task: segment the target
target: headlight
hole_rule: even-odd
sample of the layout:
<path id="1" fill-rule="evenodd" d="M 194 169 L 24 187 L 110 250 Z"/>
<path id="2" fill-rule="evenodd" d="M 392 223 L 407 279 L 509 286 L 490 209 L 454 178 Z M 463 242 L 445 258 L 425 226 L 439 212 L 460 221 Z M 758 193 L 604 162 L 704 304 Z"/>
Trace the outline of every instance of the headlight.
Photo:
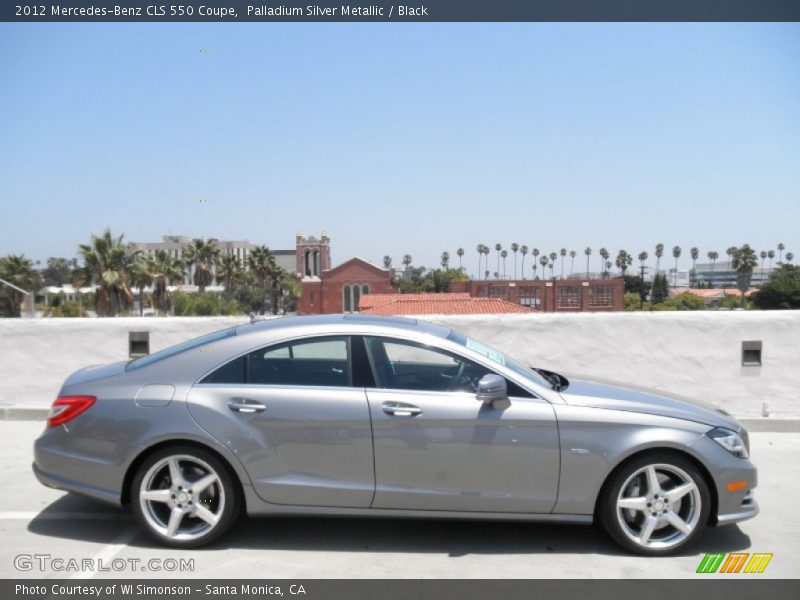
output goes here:
<path id="1" fill-rule="evenodd" d="M 748 453 L 745 442 L 736 432 L 723 428 L 718 427 L 710 431 L 706 434 L 729 452 L 734 455 L 740 458 L 748 458 Z"/>

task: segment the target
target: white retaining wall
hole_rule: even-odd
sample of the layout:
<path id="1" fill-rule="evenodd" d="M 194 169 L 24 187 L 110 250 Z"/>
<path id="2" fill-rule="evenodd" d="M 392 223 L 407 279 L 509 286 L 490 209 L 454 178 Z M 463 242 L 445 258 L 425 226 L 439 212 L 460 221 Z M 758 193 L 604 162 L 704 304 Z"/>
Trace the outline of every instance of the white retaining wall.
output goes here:
<path id="1" fill-rule="evenodd" d="M 736 311 L 732 312 L 689 312 L 472 316 L 431 316 L 426 319 L 454 328 L 510 354 L 529 364 L 571 374 L 621 382 L 707 400 L 739 417 L 760 417 L 765 401 L 772 417 L 800 417 L 800 311 Z M 127 359 L 128 331 L 150 330 L 151 353 L 196 335 L 247 321 L 243 318 L 218 318 L 0 319 L 0 406 L 49 406 L 65 377 L 82 366 Z M 741 341 L 758 340 L 763 341 L 762 367 L 741 367 Z"/>

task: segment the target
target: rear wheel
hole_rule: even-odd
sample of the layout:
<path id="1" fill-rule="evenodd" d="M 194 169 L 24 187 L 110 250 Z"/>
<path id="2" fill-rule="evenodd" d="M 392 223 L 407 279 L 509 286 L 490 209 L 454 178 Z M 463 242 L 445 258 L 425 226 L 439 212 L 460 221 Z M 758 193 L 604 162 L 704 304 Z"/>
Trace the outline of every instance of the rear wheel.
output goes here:
<path id="1" fill-rule="evenodd" d="M 222 535 L 233 523 L 238 513 L 238 499 L 235 486 L 229 472 L 217 457 L 207 451 L 189 446 L 176 446 L 159 450 L 145 460 L 139 468 L 132 482 L 131 495 L 134 516 L 150 537 L 165 545 L 184 548 L 197 547 L 208 543 Z"/>
<path id="2" fill-rule="evenodd" d="M 601 522 L 612 537 L 623 547 L 638 554 L 649 555 L 667 555 L 676 552 L 696 538 L 706 526 L 710 510 L 711 496 L 704 477 L 693 463 L 680 455 L 668 453 L 654 453 L 635 458 L 614 473 L 604 489 L 599 509 Z"/>

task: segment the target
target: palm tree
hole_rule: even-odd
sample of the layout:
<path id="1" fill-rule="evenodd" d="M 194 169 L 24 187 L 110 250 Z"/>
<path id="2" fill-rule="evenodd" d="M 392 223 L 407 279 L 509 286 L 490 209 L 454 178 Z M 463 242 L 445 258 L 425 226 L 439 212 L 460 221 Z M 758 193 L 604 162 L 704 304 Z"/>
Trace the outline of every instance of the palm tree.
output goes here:
<path id="1" fill-rule="evenodd" d="M 793 261 L 794 255 L 792 252 L 787 252 L 786 257 L 786 261 L 787 263 L 791 263 Z"/>
<path id="2" fill-rule="evenodd" d="M 137 250 L 130 272 L 130 277 L 131 285 L 137 289 L 139 309 L 140 316 L 143 316 L 144 304 L 144 289 L 152 284 L 152 278 L 149 257 L 138 251 Z"/>
<path id="3" fill-rule="evenodd" d="M 615 263 L 618 268 L 619 268 L 622 275 L 624 277 L 627 269 L 632 263 L 632 257 L 626 250 L 622 249 L 618 252 Z"/>
<path id="4" fill-rule="evenodd" d="M 465 252 L 463 248 L 459 247 L 456 252 L 456 253 L 459 258 L 459 269 L 463 268 L 462 259 L 463 256 Z"/>
<path id="5" fill-rule="evenodd" d="M 403 257 L 402 262 L 405 267 L 405 269 L 407 272 L 413 260 L 412 256 L 409 254 L 405 254 Z"/>
<path id="6" fill-rule="evenodd" d="M 641 305 L 643 306 L 645 291 L 644 280 L 645 262 L 648 258 L 648 254 L 645 250 L 639 253 L 638 258 L 640 262 L 641 291 L 640 294 Z"/>
<path id="7" fill-rule="evenodd" d="M 549 255 L 550 260 L 550 264 L 552 264 L 554 265 L 556 261 L 558 256 L 557 252 L 551 252 Z"/>
<path id="8" fill-rule="evenodd" d="M 445 251 L 441 254 L 440 260 L 442 266 L 444 270 L 448 270 L 449 263 L 450 257 L 449 252 Z"/>
<path id="9" fill-rule="evenodd" d="M 498 242 L 495 246 L 495 249 L 497 253 L 497 271 L 499 274 L 500 268 L 500 253 L 502 249 L 502 245 Z"/>
<path id="10" fill-rule="evenodd" d="M 486 279 L 490 278 L 489 277 L 488 272 L 489 274 L 488 265 L 488 261 L 491 249 L 488 245 L 484 245 L 484 253 L 485 257 L 484 262 L 484 266 L 487 274 L 486 275 Z"/>
<path id="11" fill-rule="evenodd" d="M 587 258 L 586 269 L 586 277 L 588 280 L 590 271 L 589 264 L 589 260 L 592 253 L 592 248 L 587 246 L 584 251 L 585 254 Z"/>
<path id="12" fill-rule="evenodd" d="M 542 266 L 543 278 L 545 277 L 545 269 L 548 264 L 549 260 L 547 256 L 548 255 L 542 255 L 540 259 L 539 258 L 539 262 Z"/>
<path id="13" fill-rule="evenodd" d="M 224 286 L 226 303 L 231 303 L 233 296 L 233 292 L 237 284 L 244 279 L 244 273 L 239 258 L 234 255 L 225 255 L 220 259 L 217 275 L 217 280 Z M 384 257 L 384 264 L 386 264 L 386 258 L 390 257 Z"/>
<path id="14" fill-rule="evenodd" d="M 767 252 L 767 256 L 769 260 L 769 269 L 771 272 L 772 268 L 772 265 L 775 254 L 774 250 L 770 250 Z"/>
<path id="15" fill-rule="evenodd" d="M 15 287 L 11 287 L 0 283 L 0 307 L 5 309 L 6 314 L 16 317 L 20 316 L 20 308 L 26 294 L 14 288 L 29 290 L 32 295 L 37 281 L 37 273 L 31 260 L 23 255 L 11 254 L 0 259 L 0 277 L 7 282 Z M 33 297 L 31 297 L 31 308 L 33 308 Z"/>
<path id="16" fill-rule="evenodd" d="M 764 267 L 764 263 L 767 257 L 767 252 L 762 250 L 759 254 L 759 255 L 761 259 L 761 268 L 763 272 Z"/>
<path id="17" fill-rule="evenodd" d="M 184 248 L 184 252 L 183 256 L 186 264 L 194 267 L 193 282 L 198 288 L 199 293 L 204 293 L 206 286 L 211 285 L 213 281 L 215 268 L 219 259 L 220 251 L 215 238 L 209 238 L 207 241 L 202 238 L 196 238 Z"/>
<path id="18" fill-rule="evenodd" d="M 656 264 L 656 268 L 655 273 L 656 277 L 659 273 L 660 267 L 660 261 L 663 256 L 664 252 L 664 243 L 658 243 L 655 248 Z M 655 282 L 655 277 L 654 280 Z"/>
<path id="19" fill-rule="evenodd" d="M 529 251 L 529 249 L 527 245 L 522 245 L 520 248 L 520 252 L 522 256 L 521 267 L 521 275 L 522 279 L 525 279 L 524 270 L 524 265 L 526 257 Z"/>
<path id="20" fill-rule="evenodd" d="M 602 277 L 605 278 L 607 277 L 607 269 L 604 268 L 605 264 L 607 263 L 610 256 L 609 251 L 605 247 L 601 247 L 598 252 L 601 258 L 602 258 L 601 263 L 601 269 Z"/>
<path id="21" fill-rule="evenodd" d="M 571 250 L 569 253 L 571 260 L 570 275 L 572 276 L 574 273 L 574 260 L 577 254 L 575 250 Z"/>
<path id="22" fill-rule="evenodd" d="M 736 246 L 732 246 L 728 248 L 725 251 L 730 263 L 734 254 L 738 249 Z"/>
<path id="23" fill-rule="evenodd" d="M 757 266 L 758 262 L 755 252 L 748 244 L 744 244 L 741 249 L 735 249 L 731 263 L 732 268 L 737 271 L 737 286 L 741 293 L 741 306 L 745 307 L 745 295 L 750 286 L 753 270 Z"/>
<path id="24" fill-rule="evenodd" d="M 567 254 L 567 250 L 565 248 L 561 248 L 559 253 L 561 257 L 561 278 L 563 281 L 564 277 L 564 260 Z"/>
<path id="25" fill-rule="evenodd" d="M 672 250 L 672 254 L 675 260 L 674 286 L 677 286 L 678 260 L 682 253 L 682 247 L 675 245 Z"/>
<path id="26" fill-rule="evenodd" d="M 709 289 L 713 288 L 713 276 L 715 269 L 715 264 L 720 254 L 716 251 L 708 251 L 707 256 L 712 263 L 711 274 L 709 282 Z"/>
<path id="27" fill-rule="evenodd" d="M 388 255 L 384 255 L 383 260 L 384 268 L 387 269 L 391 268 L 392 262 L 392 257 Z"/>
<path id="28" fill-rule="evenodd" d="M 278 269 L 274 255 L 267 246 L 262 245 L 253 248 L 247 258 L 248 269 L 255 279 L 257 287 L 266 292 L 268 288 L 268 283 L 274 281 L 275 273 Z M 277 306 L 272 306 L 273 311 L 277 314 Z M 267 308 L 263 304 L 261 310 L 263 313 Z"/>
<path id="29" fill-rule="evenodd" d="M 482 273 L 481 269 L 484 245 L 481 243 L 479 243 L 476 248 L 476 252 L 478 253 L 478 259 L 479 257 L 477 276 L 478 274 L 478 279 L 480 279 L 481 271 Z"/>
<path id="30" fill-rule="evenodd" d="M 503 279 L 506 279 L 506 261 L 508 254 L 507 250 L 502 250 L 501 252 L 501 256 L 503 261 L 503 265 L 502 270 Z"/>
<path id="31" fill-rule="evenodd" d="M 519 249 L 519 244 L 515 242 L 511 244 L 511 249 L 514 254 L 514 275 L 513 279 L 517 280 L 517 253 Z"/>
<path id="32" fill-rule="evenodd" d="M 539 249 L 534 247 L 532 251 L 531 252 L 533 259 L 533 263 L 534 279 L 537 277 L 538 259 L 539 254 L 540 256 L 540 251 Z"/>
<path id="33" fill-rule="evenodd" d="M 777 248 L 779 252 L 779 257 L 778 264 L 782 264 L 783 256 L 783 252 L 785 249 L 785 245 L 782 243 L 778 243 Z"/>
<path id="34" fill-rule="evenodd" d="M 696 247 L 692 247 L 690 250 L 690 254 L 692 261 L 692 267 L 693 271 L 696 270 L 696 261 L 699 257 L 699 249 Z"/>
<path id="35" fill-rule="evenodd" d="M 550 270 L 550 278 L 554 280 L 555 280 L 555 277 L 553 271 L 555 264 L 555 262 L 551 261 L 548 265 L 548 266 Z"/>
<path id="36" fill-rule="evenodd" d="M 108 228 L 99 236 L 92 235 L 91 244 L 80 244 L 79 253 L 83 259 L 86 282 L 90 284 L 94 283 L 98 286 L 95 292 L 94 304 L 97 314 L 101 316 L 114 316 L 131 307 L 133 297 L 129 285 L 129 274 L 133 261 L 134 255 L 127 245 L 123 243 L 124 234 L 114 238 Z"/>
<path id="37" fill-rule="evenodd" d="M 181 260 L 173 257 L 167 251 L 161 250 L 157 250 L 148 262 L 153 283 L 153 304 L 155 309 L 164 313 L 169 313 L 172 308 L 172 296 L 167 286 L 178 284 L 182 282 L 185 276 L 185 263 Z"/>
<path id="38" fill-rule="evenodd" d="M 606 271 L 606 277 L 608 277 L 610 272 L 610 270 L 613 264 L 611 260 L 607 260 L 605 263 Z"/>

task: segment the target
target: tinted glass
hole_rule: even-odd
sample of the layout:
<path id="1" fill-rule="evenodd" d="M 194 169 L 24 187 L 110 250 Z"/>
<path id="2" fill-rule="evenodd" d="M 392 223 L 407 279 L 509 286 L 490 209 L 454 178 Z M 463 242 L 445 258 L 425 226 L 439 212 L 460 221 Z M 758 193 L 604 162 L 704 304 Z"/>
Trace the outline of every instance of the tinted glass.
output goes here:
<path id="1" fill-rule="evenodd" d="M 444 392 L 453 392 L 462 391 L 476 393 L 479 380 L 491 371 L 467 359 L 438 349 L 400 340 L 376 338 L 365 338 L 369 356 L 374 368 L 379 388 Z"/>
<path id="2" fill-rule="evenodd" d="M 236 327 L 218 331 L 186 341 L 153 354 L 133 360 L 127 367 L 128 371 L 135 370 L 156 362 L 170 357 L 208 344 L 234 335 L 236 334 Z"/>
<path id="3" fill-rule="evenodd" d="M 347 337 L 325 337 L 299 341 L 261 349 L 247 355 L 248 369 L 248 383 L 256 384 L 314 386 L 351 386 L 351 380 L 348 342 Z"/>
<path id="4" fill-rule="evenodd" d="M 204 378 L 200 383 L 213 384 L 242 384 L 246 382 L 246 357 L 239 357 L 219 368 Z"/>

